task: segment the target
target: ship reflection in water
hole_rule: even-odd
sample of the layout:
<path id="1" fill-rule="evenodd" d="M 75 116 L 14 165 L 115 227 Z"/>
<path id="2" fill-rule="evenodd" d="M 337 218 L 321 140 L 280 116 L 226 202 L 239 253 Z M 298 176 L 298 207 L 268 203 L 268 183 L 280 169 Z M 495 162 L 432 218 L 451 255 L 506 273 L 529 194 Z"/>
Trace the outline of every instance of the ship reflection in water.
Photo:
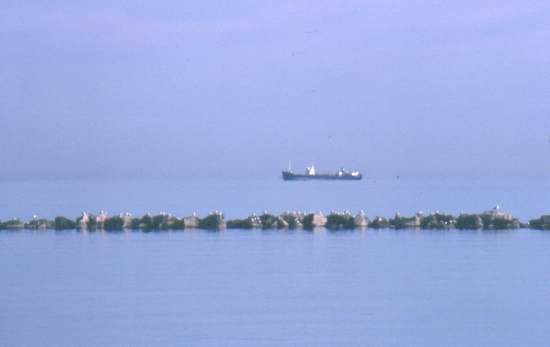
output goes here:
<path id="1" fill-rule="evenodd" d="M 333 174 L 329 173 L 317 173 L 313 164 L 311 167 L 307 167 L 305 173 L 303 174 L 294 173 L 290 168 L 282 173 L 283 180 L 310 180 L 314 179 L 319 180 L 362 180 L 362 175 L 359 171 L 355 171 L 349 172 L 342 168 L 337 172 Z"/>

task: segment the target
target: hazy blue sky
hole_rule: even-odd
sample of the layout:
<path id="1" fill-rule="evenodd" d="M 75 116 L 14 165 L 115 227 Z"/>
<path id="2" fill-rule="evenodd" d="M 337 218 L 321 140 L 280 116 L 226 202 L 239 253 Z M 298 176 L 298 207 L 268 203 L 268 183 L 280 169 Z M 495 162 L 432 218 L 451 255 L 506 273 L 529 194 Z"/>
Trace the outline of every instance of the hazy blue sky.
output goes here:
<path id="1" fill-rule="evenodd" d="M 363 170 L 369 176 L 503 176 L 548 175 L 550 166 L 550 1 L 495 0 L 435 1 L 420 0 L 328 1 L 182 1 L 178 0 L 86 1 L 4 1 L 0 7 L 0 115 L 2 131 L 0 137 L 1 177 L 153 177 L 199 175 L 277 175 L 290 159 L 300 168 L 312 162 L 328 170 L 344 166 Z"/>

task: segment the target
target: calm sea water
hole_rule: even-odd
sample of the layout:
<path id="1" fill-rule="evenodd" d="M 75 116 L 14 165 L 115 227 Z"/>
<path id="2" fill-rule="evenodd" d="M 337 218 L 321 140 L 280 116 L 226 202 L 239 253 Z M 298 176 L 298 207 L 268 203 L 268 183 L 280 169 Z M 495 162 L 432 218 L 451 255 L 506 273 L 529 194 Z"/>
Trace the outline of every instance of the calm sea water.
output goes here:
<path id="1" fill-rule="evenodd" d="M 83 211 L 94 212 L 104 210 L 110 213 L 130 212 L 136 215 L 165 211 L 179 215 L 188 215 L 195 211 L 203 215 L 215 210 L 221 210 L 228 218 L 245 217 L 252 213 L 260 213 L 265 210 L 276 213 L 288 210 L 313 211 L 349 210 L 355 212 L 363 209 L 370 216 L 380 215 L 388 217 L 396 213 L 413 214 L 418 211 L 429 212 L 437 210 L 450 213 L 471 212 L 482 212 L 498 204 L 504 209 L 525 220 L 550 212 L 550 180 L 540 179 L 463 180 L 455 179 L 422 180 L 404 179 L 369 179 L 358 182 L 284 182 L 278 177 L 258 179 L 192 179 L 170 180 L 93 180 L 41 181 L 0 181 L 0 219 L 17 217 L 27 219 L 34 214 L 51 218 L 57 215 L 76 217 Z"/>
<path id="2" fill-rule="evenodd" d="M 428 232 L 402 231 L 310 232 L 242 231 L 218 232 L 193 231 L 148 233 L 136 232 L 117 233 L 39 232 L 0 232 L 0 345 L 5 346 L 280 346 L 548 346 L 550 305 L 550 233 L 524 230 L 509 232 Z"/>
<path id="3" fill-rule="evenodd" d="M 0 231 L 0 346 L 145 346 L 164 345 L 203 346 L 357 346 L 547 346 L 550 336 L 547 319 L 550 314 L 550 233 L 524 230 L 506 232 L 412 231 L 257 231 L 234 230 L 219 232 L 207 231 L 91 233 L 43 231 Z M 550 212 L 549 184 L 542 180 L 467 181 L 455 180 L 422 181 L 390 179 L 358 182 L 283 182 L 275 178 L 251 180 L 97 181 L 17 181 L 0 183 L 0 218 L 61 215 L 77 216 L 82 210 L 143 213 L 163 210 L 183 215 L 196 211 L 202 214 L 218 208 L 230 217 L 245 216 L 252 212 L 298 210 L 364 209 L 370 216 L 438 210 L 452 212 L 486 210 L 497 203 L 524 220 Z"/>

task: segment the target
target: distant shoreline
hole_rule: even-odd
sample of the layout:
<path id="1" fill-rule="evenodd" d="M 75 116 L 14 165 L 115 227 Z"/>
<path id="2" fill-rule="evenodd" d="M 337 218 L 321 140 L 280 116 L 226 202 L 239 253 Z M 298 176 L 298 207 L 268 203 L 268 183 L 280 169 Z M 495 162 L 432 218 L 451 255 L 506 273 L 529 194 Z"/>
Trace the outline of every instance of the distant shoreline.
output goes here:
<path id="1" fill-rule="evenodd" d="M 510 214 L 502 211 L 498 206 L 490 210 L 477 214 L 461 214 L 457 216 L 438 212 L 427 214 L 418 213 L 413 216 L 402 216 L 398 214 L 391 218 L 377 217 L 371 219 L 362 211 L 354 215 L 349 212 L 332 212 L 326 215 L 320 212 L 288 212 L 278 215 L 266 213 L 259 215 L 254 214 L 243 219 L 232 219 L 226 221 L 223 213 L 216 211 L 202 218 L 194 214 L 181 218 L 169 213 L 163 213 L 155 215 L 147 214 L 141 217 L 134 217 L 129 213 L 114 215 L 109 215 L 103 212 L 96 214 L 83 213 L 80 217 L 73 219 L 59 216 L 52 220 L 35 217 L 28 221 L 22 221 L 18 219 L 13 219 L 6 221 L 0 221 L 0 230 L 87 230 L 92 231 L 96 230 L 111 231 L 134 230 L 151 231 L 201 229 L 206 230 L 241 229 L 286 230 L 312 230 L 318 228 L 325 228 L 329 230 L 390 229 L 400 230 L 404 229 L 423 230 L 502 230 L 525 229 L 550 230 L 550 215 L 545 215 L 527 222 L 522 222 Z"/>

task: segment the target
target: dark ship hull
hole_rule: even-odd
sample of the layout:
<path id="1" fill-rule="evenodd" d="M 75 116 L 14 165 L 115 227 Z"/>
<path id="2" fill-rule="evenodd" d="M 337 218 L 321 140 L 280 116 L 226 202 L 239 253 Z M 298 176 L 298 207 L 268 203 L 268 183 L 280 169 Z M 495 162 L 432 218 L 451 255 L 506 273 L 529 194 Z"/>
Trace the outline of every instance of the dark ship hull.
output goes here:
<path id="1" fill-rule="evenodd" d="M 302 174 L 298 174 L 291 172 L 287 171 L 283 171 L 282 174 L 283 180 L 287 181 L 298 180 L 362 180 L 362 174 L 354 175 L 346 173 L 340 175 L 338 174 L 316 174 L 312 175 Z"/>

